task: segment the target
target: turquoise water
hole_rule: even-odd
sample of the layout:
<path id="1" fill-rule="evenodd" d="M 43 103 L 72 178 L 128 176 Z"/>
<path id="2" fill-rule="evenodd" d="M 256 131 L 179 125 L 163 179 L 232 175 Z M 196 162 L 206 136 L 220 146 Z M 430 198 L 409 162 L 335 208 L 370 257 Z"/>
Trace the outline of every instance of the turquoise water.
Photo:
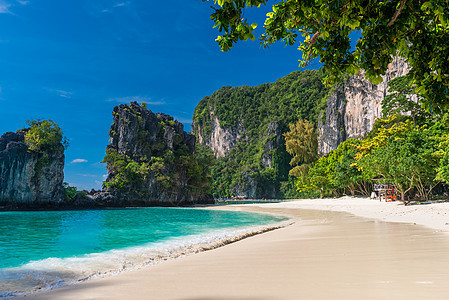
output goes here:
<path id="1" fill-rule="evenodd" d="M 87 279 L 96 274 L 115 273 L 149 264 L 165 257 L 169 257 L 177 249 L 185 249 L 235 234 L 249 227 L 265 225 L 282 221 L 286 218 L 263 214 L 237 212 L 178 208 L 136 208 L 129 209 L 35 212 L 0 212 L 0 296 L 19 294 L 32 291 L 37 288 L 49 288 Z"/>

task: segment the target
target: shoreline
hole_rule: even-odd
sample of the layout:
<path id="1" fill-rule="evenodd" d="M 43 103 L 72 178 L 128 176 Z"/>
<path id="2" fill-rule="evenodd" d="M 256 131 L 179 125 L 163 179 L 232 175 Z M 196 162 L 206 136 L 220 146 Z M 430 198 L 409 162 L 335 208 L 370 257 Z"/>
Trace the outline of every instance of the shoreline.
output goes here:
<path id="1" fill-rule="evenodd" d="M 357 197 L 346 196 L 339 198 L 309 199 L 299 199 L 281 203 L 276 203 L 264 204 L 264 207 L 269 208 L 281 207 L 285 208 L 302 209 L 323 210 L 328 211 L 345 212 L 360 217 L 388 222 L 405 223 L 424 226 L 435 231 L 444 233 L 449 235 L 449 202 L 436 202 L 428 204 L 403 205 L 401 201 L 389 202 L 381 202 L 377 200 L 372 200 L 368 197 Z M 257 206 L 260 204 L 249 204 L 249 206 Z"/>
<path id="2" fill-rule="evenodd" d="M 151 242 L 144 244 L 82 255 L 63 258 L 51 257 L 32 261 L 19 267 L 5 268 L 1 270 L 0 298 L 7 297 L 29 296 L 44 291 L 51 291 L 66 286 L 75 285 L 92 280 L 101 279 L 153 266 L 158 264 L 210 250 L 259 234 L 270 231 L 290 225 L 288 218 L 273 218 L 269 216 L 259 224 L 249 224 L 238 227 L 218 228 L 201 233 L 194 233 L 184 236 L 176 236 L 168 240 L 155 243 Z"/>
<path id="3" fill-rule="evenodd" d="M 431 227 L 429 222 L 418 221 L 407 224 L 389 223 L 409 208 L 393 208 L 398 205 L 360 198 L 350 198 L 302 200 L 272 204 L 234 205 L 198 208 L 271 213 L 292 217 L 293 224 L 279 229 L 256 235 L 222 247 L 169 261 L 146 268 L 106 278 L 87 281 L 82 283 L 26 296 L 35 299 L 121 299 L 127 297 L 135 299 L 296 299 L 300 296 L 306 299 L 387 299 L 440 299 L 449 293 L 448 273 L 449 261 L 446 254 L 449 250 L 449 239 L 446 231 L 442 234 L 443 229 L 432 230 L 423 226 L 415 226 L 414 223 Z M 409 218 L 417 214 L 412 212 L 405 214 Z M 364 214 L 363 218 L 355 216 Z"/>

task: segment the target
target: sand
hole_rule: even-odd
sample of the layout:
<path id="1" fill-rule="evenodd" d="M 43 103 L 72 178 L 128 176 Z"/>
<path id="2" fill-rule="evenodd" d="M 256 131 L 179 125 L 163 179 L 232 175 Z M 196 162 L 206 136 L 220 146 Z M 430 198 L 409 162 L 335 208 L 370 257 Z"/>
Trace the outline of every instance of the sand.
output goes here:
<path id="1" fill-rule="evenodd" d="M 404 206 L 401 201 L 389 202 L 370 200 L 369 198 L 353 197 L 345 196 L 347 197 L 323 199 L 310 199 L 298 200 L 290 202 L 271 204 L 265 204 L 264 207 L 272 207 L 295 208 L 323 210 L 347 212 L 362 217 L 376 219 L 389 222 L 395 222 L 410 223 L 419 225 L 423 225 L 429 228 L 449 234 L 449 202 L 416 205 L 410 205 Z"/>
<path id="2" fill-rule="evenodd" d="M 290 226 L 251 237 L 220 248 L 177 259 L 146 268 L 102 279 L 90 281 L 25 297 L 33 299 L 234 299 L 447 299 L 449 295 L 449 238 L 446 233 L 448 205 L 436 204 L 405 207 L 396 203 L 387 203 L 364 199 L 342 198 L 325 200 L 303 200 L 287 203 L 245 206 L 226 206 L 217 209 L 227 209 L 276 213 L 290 216 L 294 222 Z"/>

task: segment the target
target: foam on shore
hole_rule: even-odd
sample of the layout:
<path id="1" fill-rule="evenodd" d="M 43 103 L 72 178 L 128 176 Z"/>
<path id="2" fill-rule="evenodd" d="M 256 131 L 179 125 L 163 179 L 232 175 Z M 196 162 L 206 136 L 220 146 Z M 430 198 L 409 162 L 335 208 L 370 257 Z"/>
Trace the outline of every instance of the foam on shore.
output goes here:
<path id="1" fill-rule="evenodd" d="M 288 221 L 279 223 L 261 226 L 248 227 L 241 229 L 227 230 L 220 230 L 212 233 L 175 238 L 162 243 L 150 243 L 145 245 L 98 253 L 88 254 L 83 256 L 66 258 L 50 258 L 31 262 L 16 268 L 0 269 L 0 297 L 11 297 L 28 294 L 38 291 L 48 290 L 92 279 L 100 278 L 138 269 L 188 255 L 213 249 L 262 233 L 284 227 L 292 223 Z"/>

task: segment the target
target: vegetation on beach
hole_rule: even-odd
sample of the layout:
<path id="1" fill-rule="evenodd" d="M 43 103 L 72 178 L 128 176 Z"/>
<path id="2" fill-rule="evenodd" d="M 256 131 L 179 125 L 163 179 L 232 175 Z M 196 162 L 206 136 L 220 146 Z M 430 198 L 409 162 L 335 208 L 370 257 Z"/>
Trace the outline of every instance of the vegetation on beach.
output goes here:
<path id="1" fill-rule="evenodd" d="M 299 176 L 296 184 L 299 190 L 308 190 L 319 191 L 321 195 L 328 193 L 339 195 L 348 191 L 353 195 L 357 192 L 368 195 L 370 191 L 370 180 L 375 179 L 381 182 L 394 184 L 401 200 L 405 203 L 414 198 L 426 201 L 432 197 L 433 190 L 437 185 L 448 182 L 448 132 L 447 127 L 449 114 L 431 114 L 415 100 L 421 98 L 416 95 L 412 95 L 410 87 L 411 83 L 406 77 L 396 79 L 396 84 L 391 85 L 390 90 L 392 97 L 386 97 L 387 104 L 391 111 L 405 113 L 409 115 L 394 114 L 377 120 L 371 132 L 362 140 L 348 140 L 343 143 L 335 150 L 317 160 L 305 175 Z"/>

